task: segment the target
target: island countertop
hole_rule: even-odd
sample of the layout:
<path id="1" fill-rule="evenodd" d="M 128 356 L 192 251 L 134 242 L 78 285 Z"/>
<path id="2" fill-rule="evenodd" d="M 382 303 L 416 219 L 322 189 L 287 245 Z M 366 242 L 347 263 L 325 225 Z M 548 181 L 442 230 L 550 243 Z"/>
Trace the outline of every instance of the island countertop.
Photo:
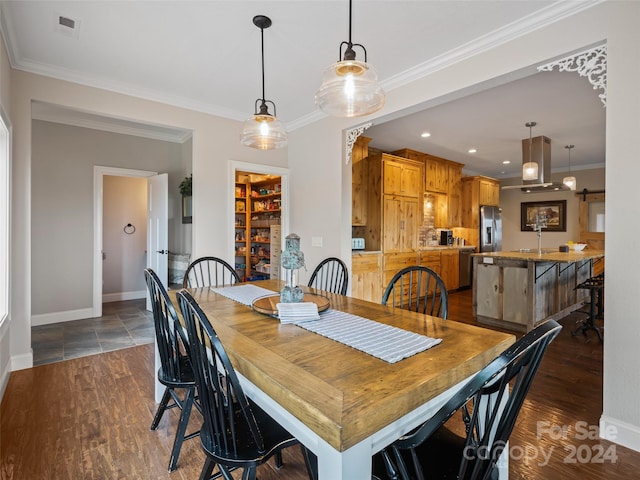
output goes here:
<path id="1" fill-rule="evenodd" d="M 571 263 L 604 257 L 604 251 L 600 250 L 591 250 L 587 249 L 580 251 L 561 252 L 553 249 L 542 249 L 542 253 L 538 253 L 537 249 L 521 249 L 523 250 L 475 253 L 471 256 L 479 257 L 483 257 L 521 260 L 539 262 L 552 262 Z M 491 262 L 483 259 L 477 259 L 482 263 L 489 263 Z"/>

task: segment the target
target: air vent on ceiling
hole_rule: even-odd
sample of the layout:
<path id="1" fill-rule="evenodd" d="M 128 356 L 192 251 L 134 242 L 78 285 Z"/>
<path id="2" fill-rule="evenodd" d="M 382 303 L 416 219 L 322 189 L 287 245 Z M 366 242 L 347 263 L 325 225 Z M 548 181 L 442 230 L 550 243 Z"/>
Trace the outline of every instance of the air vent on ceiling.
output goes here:
<path id="1" fill-rule="evenodd" d="M 74 38 L 79 38 L 80 24 L 80 20 L 75 19 L 70 16 L 57 13 L 54 13 L 54 31 L 63 35 Z"/>
<path id="2" fill-rule="evenodd" d="M 75 20 L 72 19 L 67 17 L 61 16 L 59 16 L 59 25 L 73 29 L 75 28 Z"/>

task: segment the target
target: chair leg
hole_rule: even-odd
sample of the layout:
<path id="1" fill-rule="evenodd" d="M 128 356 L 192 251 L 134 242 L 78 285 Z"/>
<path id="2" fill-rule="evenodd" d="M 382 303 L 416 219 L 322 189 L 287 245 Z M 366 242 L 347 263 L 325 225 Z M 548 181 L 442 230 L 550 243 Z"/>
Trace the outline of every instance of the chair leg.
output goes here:
<path id="1" fill-rule="evenodd" d="M 282 468 L 283 464 L 283 460 L 282 453 L 281 451 L 278 451 L 275 456 L 275 464 L 277 469 L 278 469 Z"/>
<path id="2" fill-rule="evenodd" d="M 186 429 L 189 421 L 191 411 L 194 400 L 195 392 L 194 388 L 187 389 L 187 391 L 181 406 L 181 413 L 179 422 L 174 441 L 169 466 L 169 472 L 174 471 L 177 467 L 178 460 L 182 444 L 185 438 Z"/>
<path id="3" fill-rule="evenodd" d="M 246 467 L 244 471 L 243 470 L 242 480 L 256 480 L 256 468 L 257 467 L 254 466 L 250 467 Z"/>
<path id="4" fill-rule="evenodd" d="M 318 471 L 317 456 L 307 449 L 304 445 L 300 444 L 303 456 L 309 477 L 310 480 L 318 480 Z"/>
<path id="5" fill-rule="evenodd" d="M 199 480 L 209 480 L 212 475 L 213 471 L 214 467 L 215 469 L 216 463 L 211 458 L 207 457 L 199 478 Z"/>
<path id="6" fill-rule="evenodd" d="M 152 424 L 150 428 L 152 430 L 156 430 L 161 419 L 164 413 L 167 408 L 168 403 L 171 397 L 169 388 L 165 388 L 163 395 L 155 414 Z"/>

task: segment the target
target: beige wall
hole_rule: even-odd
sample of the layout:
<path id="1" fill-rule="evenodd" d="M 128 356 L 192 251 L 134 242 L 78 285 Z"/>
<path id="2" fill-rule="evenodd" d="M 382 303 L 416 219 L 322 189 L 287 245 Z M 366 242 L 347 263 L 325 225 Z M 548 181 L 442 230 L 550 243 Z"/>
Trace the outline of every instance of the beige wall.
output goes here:
<path id="1" fill-rule="evenodd" d="M 93 303 L 93 231 L 94 227 L 93 208 L 93 166 L 99 166 L 150 171 L 170 174 L 169 249 L 174 251 L 176 243 L 173 238 L 183 236 L 179 232 L 182 228 L 178 185 L 190 169 L 191 158 L 183 159 L 184 148 L 181 144 L 43 121 L 33 120 L 32 126 L 31 185 L 31 316 L 47 316 L 34 319 L 33 324 L 48 323 L 47 317 L 60 321 L 60 313 L 68 312 L 68 319 L 81 318 L 71 313 L 91 308 Z M 144 290 L 143 276 L 139 275 L 140 284 Z M 189 165 L 189 170 L 184 171 L 184 165 Z"/>
<path id="2" fill-rule="evenodd" d="M 0 398 L 1 398 L 7 383 L 11 369 L 10 327 L 12 319 L 11 305 L 12 297 L 12 278 L 10 274 L 9 279 L 9 316 L 0 326 Z M 0 35 L 0 105 L 10 120 L 11 116 L 11 107 L 10 103 L 11 85 L 11 76 L 10 67 L 3 39 Z M 11 273 L 11 253 L 9 260 L 9 272 Z M 0 201 L 5 202 L 4 197 Z"/>
<path id="3" fill-rule="evenodd" d="M 538 237 L 535 232 L 521 232 L 521 202 L 534 202 L 556 200 L 566 200 L 567 204 L 566 211 L 567 232 L 551 232 L 542 230 L 542 248 L 557 248 L 568 241 L 579 241 L 578 211 L 580 199 L 575 192 L 567 191 L 536 193 L 525 194 L 518 189 L 500 190 L 500 205 L 502 209 L 503 229 L 503 250 L 513 250 L 521 248 L 537 248 Z M 605 190 L 605 168 L 600 169 L 580 170 L 572 170 L 572 175 L 576 177 L 578 189 L 599 190 Z M 562 172 L 552 173 L 552 181 L 561 182 L 564 176 Z M 521 184 L 521 178 L 502 181 L 501 185 Z"/>
<path id="4" fill-rule="evenodd" d="M 103 302 L 126 300 L 134 298 L 145 298 L 146 284 L 142 273 L 147 265 L 147 179 L 141 178 L 105 175 L 103 179 L 103 252 Z"/>

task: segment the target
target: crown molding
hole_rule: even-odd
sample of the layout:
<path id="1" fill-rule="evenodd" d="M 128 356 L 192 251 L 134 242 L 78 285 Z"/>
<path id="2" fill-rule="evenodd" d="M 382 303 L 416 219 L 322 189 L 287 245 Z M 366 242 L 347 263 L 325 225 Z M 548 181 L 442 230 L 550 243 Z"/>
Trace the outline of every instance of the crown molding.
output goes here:
<path id="1" fill-rule="evenodd" d="M 466 43 L 445 53 L 388 78 L 380 83 L 387 92 L 415 81 L 469 58 L 482 53 L 566 18 L 604 2 L 606 0 L 588 0 L 581 2 L 558 2 L 514 22 Z"/>
<path id="2" fill-rule="evenodd" d="M 80 111 L 41 102 L 32 102 L 32 119 L 110 132 L 182 144 L 192 136 L 192 131 L 170 127 L 143 123 Z"/>

